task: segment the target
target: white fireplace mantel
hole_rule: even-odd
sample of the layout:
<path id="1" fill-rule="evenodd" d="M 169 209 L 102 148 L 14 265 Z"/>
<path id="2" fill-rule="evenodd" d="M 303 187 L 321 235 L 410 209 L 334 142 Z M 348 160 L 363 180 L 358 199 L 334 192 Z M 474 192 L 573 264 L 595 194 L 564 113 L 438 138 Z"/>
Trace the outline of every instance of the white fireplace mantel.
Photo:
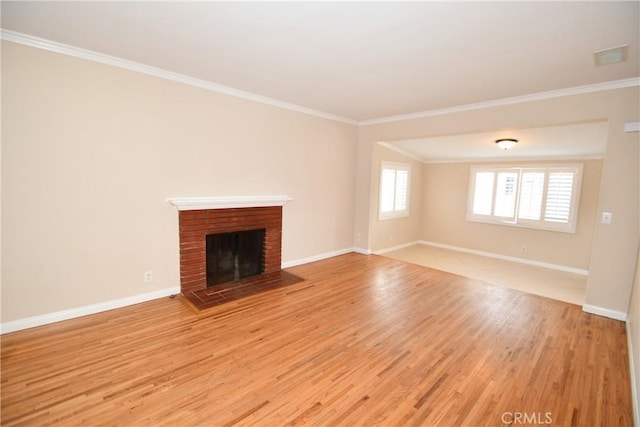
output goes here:
<path id="1" fill-rule="evenodd" d="M 170 198 L 166 200 L 180 211 L 191 210 L 218 209 L 235 208 L 267 207 L 272 206 L 281 206 L 294 199 L 288 196 L 245 196 L 241 197 L 190 197 Z"/>

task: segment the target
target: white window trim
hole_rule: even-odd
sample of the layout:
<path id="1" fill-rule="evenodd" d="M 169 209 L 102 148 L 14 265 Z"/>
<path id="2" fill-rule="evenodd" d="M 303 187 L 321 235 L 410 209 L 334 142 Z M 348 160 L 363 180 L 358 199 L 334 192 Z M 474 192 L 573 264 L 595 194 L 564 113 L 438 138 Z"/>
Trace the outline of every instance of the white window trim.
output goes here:
<path id="1" fill-rule="evenodd" d="M 411 193 L 411 164 L 385 161 L 381 161 L 379 172 L 378 211 L 378 219 L 383 220 L 407 217 L 409 216 Z M 382 212 L 382 190 L 383 170 L 385 169 L 390 169 L 408 171 L 406 208 L 403 210 L 396 210 L 388 212 Z"/>
<path id="2" fill-rule="evenodd" d="M 541 230 L 569 233 L 575 233 L 577 227 L 581 190 L 583 170 L 583 164 L 577 163 L 573 164 L 523 164 L 504 166 L 495 165 L 489 166 L 470 166 L 469 186 L 466 217 L 467 221 Z M 515 213 L 516 220 L 503 220 L 492 215 L 481 215 L 473 213 L 473 205 L 475 189 L 475 174 L 478 172 L 501 172 L 516 171 L 520 172 L 518 180 L 518 187 L 520 186 L 521 172 L 526 169 L 547 171 L 555 169 L 562 170 L 573 170 L 575 179 L 573 184 L 572 197 L 570 216 L 567 223 L 556 223 L 539 220 L 535 220 L 517 219 L 518 205 L 516 202 Z M 495 193 L 493 197 L 495 201 Z"/>

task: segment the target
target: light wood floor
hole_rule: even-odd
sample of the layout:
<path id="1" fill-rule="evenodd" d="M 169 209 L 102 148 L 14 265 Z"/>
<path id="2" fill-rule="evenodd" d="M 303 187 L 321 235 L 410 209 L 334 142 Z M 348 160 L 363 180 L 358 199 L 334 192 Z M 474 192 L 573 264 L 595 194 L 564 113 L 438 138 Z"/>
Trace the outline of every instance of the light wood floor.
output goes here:
<path id="1" fill-rule="evenodd" d="M 382 257 L 351 254 L 287 270 L 306 279 L 300 283 L 213 308 L 199 314 L 179 299 L 164 299 L 2 336 L 1 425 L 103 425 L 150 426 L 305 425 L 493 426 L 512 421 L 515 411 L 544 421 L 549 413 L 554 425 L 631 426 L 630 385 L 624 323 L 584 313 L 577 306 Z"/>
<path id="2" fill-rule="evenodd" d="M 392 258 L 460 275 L 546 297 L 579 305 L 583 305 L 585 300 L 587 276 L 508 261 L 420 244 L 417 244 L 388 253 L 384 255 Z"/>

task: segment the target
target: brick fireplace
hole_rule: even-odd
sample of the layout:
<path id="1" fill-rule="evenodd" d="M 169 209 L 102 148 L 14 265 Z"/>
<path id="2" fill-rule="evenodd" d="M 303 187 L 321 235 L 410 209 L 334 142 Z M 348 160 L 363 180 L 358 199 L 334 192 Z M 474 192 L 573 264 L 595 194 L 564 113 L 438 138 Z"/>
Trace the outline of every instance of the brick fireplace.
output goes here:
<path id="1" fill-rule="evenodd" d="M 172 198 L 167 201 L 179 210 L 180 270 L 180 285 L 182 294 L 207 289 L 206 258 L 206 236 L 221 233 L 231 233 L 259 229 L 265 229 L 263 260 L 263 274 L 273 273 L 281 270 L 282 208 L 292 198 L 285 196 L 250 196 L 245 197 L 199 198 Z"/>
<path id="2" fill-rule="evenodd" d="M 263 257 L 264 259 L 263 274 L 280 271 L 281 266 L 282 214 L 282 206 L 264 207 L 227 208 L 179 211 L 180 261 L 180 270 L 181 292 L 189 292 L 207 288 L 206 265 L 206 241 L 207 235 L 245 231 L 260 229 L 265 229 Z"/>

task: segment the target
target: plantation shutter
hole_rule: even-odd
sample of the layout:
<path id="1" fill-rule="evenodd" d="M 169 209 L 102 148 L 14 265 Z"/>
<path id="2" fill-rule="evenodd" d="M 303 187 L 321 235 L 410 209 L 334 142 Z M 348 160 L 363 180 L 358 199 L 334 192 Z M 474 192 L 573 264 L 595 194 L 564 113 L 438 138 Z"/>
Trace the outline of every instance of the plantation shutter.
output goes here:
<path id="1" fill-rule="evenodd" d="M 479 172 L 475 174 L 475 181 L 473 203 L 473 214 L 480 215 L 492 215 L 492 206 L 494 183 L 494 172 Z"/>
<path id="2" fill-rule="evenodd" d="M 408 186 L 408 171 L 404 170 L 397 170 L 396 173 L 395 194 L 395 198 L 394 209 L 397 211 L 405 210 L 407 208 Z"/>
<path id="3" fill-rule="evenodd" d="M 501 167 L 492 167 L 472 166 L 471 170 L 467 209 L 467 220 L 471 221 L 532 228 L 571 233 L 576 231 L 582 172 L 582 165 L 577 164 L 569 165 L 541 165 Z"/>
<path id="4" fill-rule="evenodd" d="M 545 174 L 544 172 L 523 172 L 522 174 L 520 194 L 520 199 L 518 211 L 518 218 L 532 220 L 540 220 L 541 216 L 544 190 Z"/>
<path id="5" fill-rule="evenodd" d="M 381 186 L 380 199 L 380 206 L 381 212 L 392 212 L 394 209 L 394 199 L 395 179 L 396 171 L 393 169 L 383 169 L 382 172 Z"/>
<path id="6" fill-rule="evenodd" d="M 517 197 L 516 191 L 518 183 L 518 172 L 499 172 L 497 178 L 494 214 L 495 216 L 503 218 L 514 218 L 515 214 L 516 201 Z"/>
<path id="7" fill-rule="evenodd" d="M 574 178 L 574 172 L 549 172 L 548 185 L 546 198 L 545 217 L 545 221 L 568 223 L 570 218 L 570 211 L 572 198 Z"/>
<path id="8" fill-rule="evenodd" d="M 409 200 L 410 194 L 409 190 L 410 172 L 411 165 L 402 163 L 386 162 L 381 162 L 380 185 L 379 214 L 379 219 L 387 219 L 408 216 L 409 212 Z"/>

